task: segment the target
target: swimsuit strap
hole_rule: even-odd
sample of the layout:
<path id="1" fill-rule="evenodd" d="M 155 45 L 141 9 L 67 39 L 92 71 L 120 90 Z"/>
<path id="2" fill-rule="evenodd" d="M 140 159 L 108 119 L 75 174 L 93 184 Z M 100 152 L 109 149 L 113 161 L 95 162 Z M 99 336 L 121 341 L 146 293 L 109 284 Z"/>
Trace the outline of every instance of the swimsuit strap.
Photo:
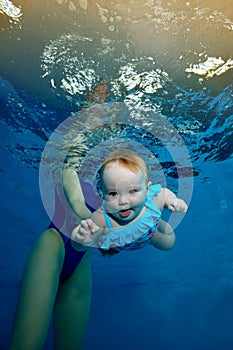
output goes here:
<path id="1" fill-rule="evenodd" d="M 105 211 L 103 211 L 103 212 L 107 226 L 110 230 L 112 227 L 112 225 L 109 217 Z"/>

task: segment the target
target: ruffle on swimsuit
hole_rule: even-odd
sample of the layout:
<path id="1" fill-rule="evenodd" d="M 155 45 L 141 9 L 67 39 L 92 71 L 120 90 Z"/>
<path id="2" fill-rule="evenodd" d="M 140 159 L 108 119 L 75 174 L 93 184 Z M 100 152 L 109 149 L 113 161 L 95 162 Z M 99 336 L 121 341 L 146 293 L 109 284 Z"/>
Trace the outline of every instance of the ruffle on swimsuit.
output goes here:
<path id="1" fill-rule="evenodd" d="M 134 222 L 125 226 L 117 228 L 108 227 L 109 231 L 107 234 L 100 237 L 99 240 L 100 247 L 105 250 L 113 248 L 120 250 L 124 249 L 128 250 L 132 250 L 140 248 L 150 241 L 150 240 L 157 230 L 158 222 L 161 216 L 161 211 L 157 207 L 153 201 L 154 196 L 161 191 L 161 185 L 157 184 L 149 187 L 148 195 L 144 205 L 148 208 L 147 209 L 141 218 Z M 109 226 L 108 222 L 110 222 L 109 218 L 105 212 L 104 213 L 106 220 L 107 226 Z"/>

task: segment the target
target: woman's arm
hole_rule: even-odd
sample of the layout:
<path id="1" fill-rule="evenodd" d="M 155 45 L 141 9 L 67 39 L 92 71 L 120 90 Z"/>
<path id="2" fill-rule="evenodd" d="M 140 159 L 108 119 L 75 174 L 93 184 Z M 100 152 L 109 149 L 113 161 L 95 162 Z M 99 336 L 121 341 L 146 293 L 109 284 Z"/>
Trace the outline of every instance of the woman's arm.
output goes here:
<path id="1" fill-rule="evenodd" d="M 75 170 L 70 168 L 66 168 L 68 169 L 63 169 L 62 176 L 62 181 L 64 192 L 69 203 L 71 207 L 74 212 L 80 219 L 80 220 L 84 220 L 90 218 L 91 214 L 90 210 L 86 207 L 85 201 L 79 180 L 78 176 Z"/>

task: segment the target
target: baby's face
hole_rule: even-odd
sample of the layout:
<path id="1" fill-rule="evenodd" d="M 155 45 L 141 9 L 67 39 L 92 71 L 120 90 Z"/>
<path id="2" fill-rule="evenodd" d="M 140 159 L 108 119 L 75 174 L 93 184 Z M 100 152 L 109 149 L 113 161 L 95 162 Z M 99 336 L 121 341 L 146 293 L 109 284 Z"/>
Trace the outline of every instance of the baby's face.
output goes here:
<path id="1" fill-rule="evenodd" d="M 103 197 L 105 201 L 105 210 L 111 214 L 119 222 L 123 224 L 127 224 L 138 216 L 144 206 L 145 201 L 148 189 L 147 182 L 144 174 L 140 171 L 136 172 L 136 173 L 125 167 L 120 165 L 116 162 L 108 165 L 105 169 L 103 175 L 102 187 L 103 193 Z"/>

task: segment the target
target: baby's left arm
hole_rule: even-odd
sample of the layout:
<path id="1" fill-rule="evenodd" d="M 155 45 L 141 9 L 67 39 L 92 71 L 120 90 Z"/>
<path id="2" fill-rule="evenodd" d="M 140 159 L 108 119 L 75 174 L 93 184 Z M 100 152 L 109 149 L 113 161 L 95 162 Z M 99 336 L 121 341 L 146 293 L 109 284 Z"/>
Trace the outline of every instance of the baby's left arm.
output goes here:
<path id="1" fill-rule="evenodd" d="M 162 189 L 164 201 L 164 206 L 168 208 L 170 211 L 174 212 L 176 211 L 184 213 L 187 211 L 188 207 L 184 200 L 177 198 L 177 196 L 170 190 L 166 188 L 164 188 Z"/>

